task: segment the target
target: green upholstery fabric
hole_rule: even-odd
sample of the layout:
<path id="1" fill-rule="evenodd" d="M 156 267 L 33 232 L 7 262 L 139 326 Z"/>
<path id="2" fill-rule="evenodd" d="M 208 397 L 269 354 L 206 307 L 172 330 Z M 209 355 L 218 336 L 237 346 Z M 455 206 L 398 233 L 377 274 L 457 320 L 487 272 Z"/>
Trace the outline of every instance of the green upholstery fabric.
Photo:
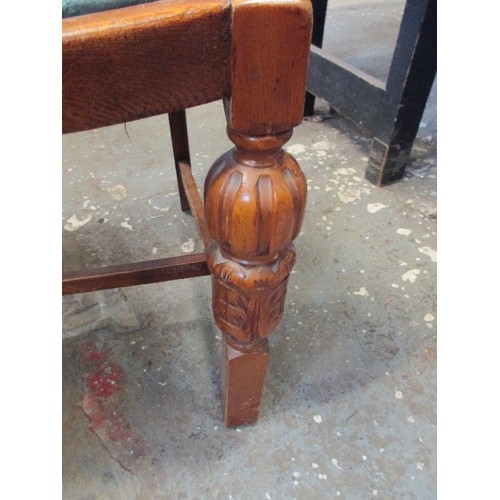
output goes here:
<path id="1" fill-rule="evenodd" d="M 139 4 L 148 3 L 157 0 L 62 0 L 62 17 L 64 18 L 93 13 L 96 12 L 131 6 Z"/>

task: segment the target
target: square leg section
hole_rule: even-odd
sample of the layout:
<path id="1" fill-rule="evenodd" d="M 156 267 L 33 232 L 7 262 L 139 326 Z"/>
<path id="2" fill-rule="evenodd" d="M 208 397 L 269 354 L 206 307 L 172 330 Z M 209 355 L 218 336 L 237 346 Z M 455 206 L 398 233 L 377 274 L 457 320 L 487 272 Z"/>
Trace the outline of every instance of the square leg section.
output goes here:
<path id="1" fill-rule="evenodd" d="M 244 348 L 240 351 L 227 335 L 224 335 L 223 346 L 222 390 L 223 398 L 224 426 L 229 427 L 255 423 L 258 419 L 269 355 L 268 340 L 264 339 L 255 349 L 249 350 Z"/>

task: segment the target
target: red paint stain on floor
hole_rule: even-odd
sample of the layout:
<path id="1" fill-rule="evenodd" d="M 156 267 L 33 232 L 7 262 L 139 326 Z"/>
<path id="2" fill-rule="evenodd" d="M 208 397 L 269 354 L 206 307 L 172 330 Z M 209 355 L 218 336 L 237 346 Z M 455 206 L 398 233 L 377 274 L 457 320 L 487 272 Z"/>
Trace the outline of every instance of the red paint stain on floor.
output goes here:
<path id="1" fill-rule="evenodd" d="M 86 381 L 88 388 L 100 397 L 108 397 L 116 392 L 121 390 L 120 382 L 123 376 L 123 371 L 120 366 L 114 363 L 105 363 L 100 365 L 96 373 L 89 376 Z"/>
<path id="2" fill-rule="evenodd" d="M 137 431 L 133 429 L 126 415 L 125 406 L 124 386 L 126 377 L 124 370 L 119 364 L 110 359 L 110 354 L 106 346 L 98 347 L 94 341 L 89 341 L 82 346 L 80 361 L 84 382 L 82 398 L 82 409 L 90 421 L 90 427 L 114 457 L 126 468 L 132 471 L 137 468 L 141 460 L 146 456 L 147 452 L 144 441 Z"/>

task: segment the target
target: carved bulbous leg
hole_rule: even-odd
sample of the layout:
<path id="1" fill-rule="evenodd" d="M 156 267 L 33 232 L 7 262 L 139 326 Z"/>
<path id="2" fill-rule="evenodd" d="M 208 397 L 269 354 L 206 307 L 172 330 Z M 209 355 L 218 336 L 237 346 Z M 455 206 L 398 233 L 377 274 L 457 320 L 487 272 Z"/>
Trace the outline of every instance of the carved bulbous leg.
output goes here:
<path id="1" fill-rule="evenodd" d="M 213 292 L 213 310 L 216 323 L 224 334 L 223 351 L 224 366 L 223 385 L 224 419 L 226 427 L 255 422 L 258 417 L 268 357 L 267 337 L 275 328 L 282 317 L 288 278 L 295 261 L 295 253 L 292 242 L 299 233 L 304 214 L 307 187 L 305 178 L 294 158 L 282 149 L 283 144 L 290 138 L 292 131 L 277 135 L 257 137 L 246 136 L 228 128 L 228 135 L 236 147 L 218 159 L 212 167 L 205 182 L 205 209 L 208 228 L 214 241 L 208 248 L 208 265 L 212 274 Z"/>

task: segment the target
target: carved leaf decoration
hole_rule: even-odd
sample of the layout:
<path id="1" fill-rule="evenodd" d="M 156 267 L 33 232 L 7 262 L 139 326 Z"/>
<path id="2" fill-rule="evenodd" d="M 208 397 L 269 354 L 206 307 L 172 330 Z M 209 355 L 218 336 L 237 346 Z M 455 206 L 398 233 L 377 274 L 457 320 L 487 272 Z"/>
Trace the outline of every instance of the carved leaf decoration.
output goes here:
<path id="1" fill-rule="evenodd" d="M 266 310 L 266 317 L 262 318 L 262 319 L 267 326 L 264 336 L 269 335 L 279 322 L 283 314 L 288 278 L 287 278 L 277 287 L 271 292 L 266 308 L 261 309 L 262 311 Z"/>
<path id="2" fill-rule="evenodd" d="M 249 342 L 251 335 L 251 327 L 249 319 L 251 315 L 250 299 L 243 293 L 229 286 L 220 280 L 214 280 L 213 295 L 213 308 L 214 316 L 218 325 L 224 333 L 228 334 L 243 342 Z"/>

